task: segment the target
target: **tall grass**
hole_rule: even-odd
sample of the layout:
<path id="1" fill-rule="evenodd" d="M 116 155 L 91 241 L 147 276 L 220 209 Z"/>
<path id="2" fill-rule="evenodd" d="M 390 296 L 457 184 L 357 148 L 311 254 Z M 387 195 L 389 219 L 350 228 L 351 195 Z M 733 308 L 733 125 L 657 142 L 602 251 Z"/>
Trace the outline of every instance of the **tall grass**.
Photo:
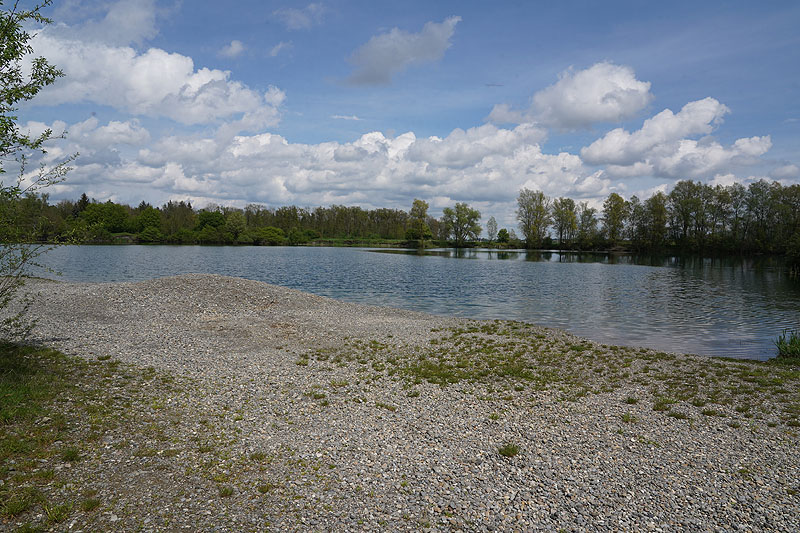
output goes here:
<path id="1" fill-rule="evenodd" d="M 778 350 L 778 358 L 795 358 L 800 359 L 800 330 L 791 330 L 787 329 L 776 339 L 775 344 Z"/>

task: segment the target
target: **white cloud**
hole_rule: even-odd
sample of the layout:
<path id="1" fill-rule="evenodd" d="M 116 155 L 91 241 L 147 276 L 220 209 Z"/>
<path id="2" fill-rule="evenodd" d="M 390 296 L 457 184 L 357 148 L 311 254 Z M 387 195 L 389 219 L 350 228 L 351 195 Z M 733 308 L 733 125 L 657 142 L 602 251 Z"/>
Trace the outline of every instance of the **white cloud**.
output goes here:
<path id="1" fill-rule="evenodd" d="M 581 156 L 586 163 L 594 165 L 606 165 L 606 171 L 612 176 L 626 178 L 648 175 L 677 178 L 705 178 L 718 174 L 725 174 L 733 167 L 757 163 L 760 157 L 773 146 L 769 135 L 738 139 L 727 148 L 708 136 L 730 110 L 712 97 L 686 104 L 677 115 L 667 109 L 644 121 L 642 128 L 632 133 L 620 128 L 615 129 L 581 150 Z M 687 138 L 699 135 L 705 136 L 698 140 Z"/>
<path id="2" fill-rule="evenodd" d="M 217 54 L 223 57 L 233 58 L 237 57 L 243 53 L 246 48 L 242 42 L 238 40 L 232 40 L 231 43 L 223 47 Z"/>
<path id="3" fill-rule="evenodd" d="M 348 80 L 351 84 L 362 85 L 386 85 L 390 83 L 393 76 L 405 70 L 410 66 L 440 60 L 451 45 L 450 40 L 461 17 L 452 15 L 441 23 L 427 22 L 419 33 L 411 33 L 395 28 L 388 32 L 373 37 L 353 53 L 349 60 L 355 66 L 355 70 Z"/>
<path id="4" fill-rule="evenodd" d="M 341 115 L 335 114 L 337 115 L 331 115 L 331 117 L 330 118 L 343 120 L 356 121 L 361 121 L 362 119 L 355 115 Z"/>
<path id="5" fill-rule="evenodd" d="M 638 80 L 630 67 L 617 65 L 607 62 L 601 62 L 583 70 L 577 71 L 567 70 L 561 74 L 558 82 L 534 94 L 531 100 L 531 107 L 526 110 L 514 110 L 507 104 L 497 104 L 487 119 L 498 124 L 510 123 L 535 122 L 559 129 L 564 130 L 588 127 L 593 124 L 607 122 L 618 122 L 635 116 L 652 101 L 653 96 L 650 92 L 650 83 Z"/>
<path id="6" fill-rule="evenodd" d="M 800 178 L 800 167 L 794 164 L 787 164 L 776 168 L 772 170 L 770 174 L 773 178 L 780 179 L 796 179 Z"/>
<path id="7" fill-rule="evenodd" d="M 285 24 L 287 28 L 291 30 L 308 29 L 314 26 L 322 23 L 323 17 L 326 10 L 323 4 L 319 3 L 312 3 L 302 9 L 292 8 L 285 8 L 274 11 L 273 14 Z"/>
<path id="8" fill-rule="evenodd" d="M 119 200 L 134 203 L 141 201 L 163 202 L 165 198 L 202 198 L 222 203 L 262 202 L 272 204 L 325 205 L 332 203 L 358 204 L 368 207 L 405 207 L 413 197 L 438 198 L 442 206 L 459 200 L 485 206 L 514 202 L 521 186 L 537 187 L 552 195 L 571 195 L 582 198 L 604 193 L 611 184 L 601 173 L 585 169 L 578 155 L 563 153 L 552 155 L 543 153 L 539 144 L 545 132 L 527 123 L 510 130 L 488 125 L 463 130 L 457 129 L 444 137 L 417 138 L 412 131 L 392 138 L 377 132 L 370 132 L 349 143 L 292 144 L 282 136 L 270 133 L 208 137 L 170 136 L 153 141 L 137 121 L 100 123 L 94 118 L 74 125 L 51 125 L 69 131 L 66 149 L 83 152 L 68 182 L 75 197 L 85 190 L 114 193 Z M 46 124 L 32 126 L 42 130 Z"/>
<path id="9" fill-rule="evenodd" d="M 500 125 L 505 124 L 519 124 L 527 122 L 535 122 L 535 120 L 528 114 L 522 111 L 512 109 L 509 104 L 496 104 L 486 119 L 492 123 Z"/>
<path id="10" fill-rule="evenodd" d="M 581 154 L 584 160 L 591 164 L 604 164 L 629 165 L 641 160 L 654 149 L 677 141 L 687 136 L 712 133 L 715 125 L 720 123 L 723 116 L 729 112 L 728 108 L 713 98 L 707 98 L 685 104 L 678 114 L 673 114 L 672 110 L 667 109 L 646 120 L 641 129 L 632 134 L 621 128 L 614 129 L 601 138 L 581 150 Z"/>
<path id="11" fill-rule="evenodd" d="M 600 122 L 617 122 L 634 116 L 651 102 L 653 96 L 650 92 L 650 83 L 637 80 L 634 71 L 629 67 L 604 62 L 598 63 L 587 69 L 576 72 L 568 71 L 564 72 L 557 83 L 533 95 L 533 108 L 539 121 L 547 125 L 565 129 L 584 127 Z"/>
<path id="12" fill-rule="evenodd" d="M 48 32 L 64 39 L 71 40 L 78 39 L 89 42 L 98 42 L 113 46 L 122 46 L 132 44 L 140 44 L 154 37 L 158 34 L 156 26 L 156 13 L 155 0 L 121 0 L 105 7 L 103 17 L 98 19 L 90 19 L 77 26 L 70 26 L 59 24 L 48 28 Z"/>
<path id="13" fill-rule="evenodd" d="M 293 45 L 291 41 L 287 42 L 281 41 L 276 45 L 271 48 L 269 53 L 270 57 L 277 57 L 281 51 L 291 49 Z"/>
<path id="14" fill-rule="evenodd" d="M 259 128 L 277 124 L 280 114 L 270 92 L 265 96 L 230 78 L 229 71 L 204 68 L 195 71 L 193 61 L 189 57 L 155 48 L 139 54 L 131 47 L 119 47 L 73 40 L 63 40 L 42 31 L 34 39 L 33 44 L 36 53 L 43 55 L 64 70 L 66 75 L 51 86 L 44 89 L 33 103 L 54 105 L 87 101 L 110 106 L 129 113 L 154 117 L 166 117 L 184 124 L 206 124 L 241 116 L 242 124 Z M 247 120 L 251 116 L 257 116 L 259 120 Z"/>

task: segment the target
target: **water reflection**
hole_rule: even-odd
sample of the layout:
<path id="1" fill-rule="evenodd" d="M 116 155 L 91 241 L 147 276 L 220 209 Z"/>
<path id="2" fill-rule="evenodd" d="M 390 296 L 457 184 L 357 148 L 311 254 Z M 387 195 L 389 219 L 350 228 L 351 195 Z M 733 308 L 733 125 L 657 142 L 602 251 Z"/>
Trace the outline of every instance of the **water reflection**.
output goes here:
<path id="1" fill-rule="evenodd" d="M 603 343 L 643 346 L 669 351 L 766 359 L 775 355 L 774 339 L 785 328 L 800 326 L 800 281 L 790 278 L 774 258 L 704 258 L 619 255 L 547 251 L 466 249 L 404 250 L 368 250 L 344 248 L 152 246 L 65 246 L 48 253 L 46 264 L 64 273 L 64 279 L 83 281 L 118 281 L 139 280 L 191 272 L 215 273 L 264 281 L 352 302 L 398 307 L 433 313 L 487 319 L 512 319 L 561 328 Z"/>

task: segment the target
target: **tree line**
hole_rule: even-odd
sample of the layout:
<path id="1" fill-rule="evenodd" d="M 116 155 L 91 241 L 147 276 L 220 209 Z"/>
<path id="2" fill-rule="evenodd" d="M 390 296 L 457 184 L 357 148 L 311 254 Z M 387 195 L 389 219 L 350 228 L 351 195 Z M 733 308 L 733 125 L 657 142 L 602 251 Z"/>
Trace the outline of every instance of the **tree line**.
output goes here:
<path id="1" fill-rule="evenodd" d="M 555 241 L 559 248 L 584 250 L 624 248 L 636 251 L 667 251 L 687 253 L 759 253 L 784 254 L 800 258 L 800 184 L 784 186 L 778 182 L 758 181 L 747 186 L 737 183 L 726 186 L 684 180 L 677 183 L 669 193 L 658 192 L 644 200 L 634 196 L 627 200 L 613 192 L 605 199 L 601 213 L 583 202 L 577 204 L 570 198 L 548 198 L 540 191 L 522 190 L 518 198 L 517 220 L 529 248 L 552 247 Z"/>
<path id="2" fill-rule="evenodd" d="M 136 207 L 110 201 L 100 202 L 83 195 L 77 200 L 63 200 L 51 205 L 46 193 L 0 198 L 0 208 L 15 211 L 17 239 L 21 234 L 30 242 L 121 242 L 199 244 L 295 245 L 321 240 L 390 241 L 424 246 L 429 244 L 471 246 L 479 242 L 499 247 L 555 248 L 575 250 L 617 250 L 707 253 L 770 253 L 800 256 L 800 184 L 786 186 L 764 180 L 750 184 L 712 185 L 688 180 L 678 182 L 669 193 L 658 192 L 643 201 L 634 195 L 627 200 L 617 193 L 610 193 L 600 210 L 566 197 L 550 198 L 541 191 L 522 189 L 517 199 L 516 219 L 521 236 L 517 236 L 514 228 L 499 228 L 494 216 L 487 221 L 484 238 L 480 212 L 463 202 L 444 208 L 440 219 L 428 215 L 429 203 L 416 198 L 409 211 L 385 208 L 368 210 L 358 207 L 337 205 L 304 209 L 296 206 L 268 207 L 251 203 L 243 209 L 212 204 L 197 210 L 189 201 L 170 201 L 157 208 L 143 201 Z M 6 228 L 0 239 L 11 230 Z"/>

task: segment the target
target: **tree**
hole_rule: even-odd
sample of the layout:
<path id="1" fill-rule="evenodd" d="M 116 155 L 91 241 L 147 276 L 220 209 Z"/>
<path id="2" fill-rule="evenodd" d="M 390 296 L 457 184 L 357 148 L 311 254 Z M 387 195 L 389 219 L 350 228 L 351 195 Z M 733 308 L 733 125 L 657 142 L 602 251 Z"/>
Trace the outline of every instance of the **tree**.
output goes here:
<path id="1" fill-rule="evenodd" d="M 535 191 L 524 188 L 520 192 L 518 198 L 517 220 L 519 221 L 519 226 L 526 241 L 527 248 L 535 248 L 541 246 L 543 239 L 547 234 L 547 230 L 551 222 L 550 211 L 550 200 L 540 191 Z"/>
<path id="2" fill-rule="evenodd" d="M 500 243 L 508 243 L 510 238 L 508 230 L 505 228 L 501 228 L 503 229 L 500 229 L 497 235 L 497 241 Z"/>
<path id="3" fill-rule="evenodd" d="M 491 216 L 487 223 L 487 234 L 489 242 L 493 242 L 497 236 L 498 226 L 495 217 Z"/>
<path id="4" fill-rule="evenodd" d="M 564 243 L 570 243 L 574 238 L 578 228 L 577 219 L 576 206 L 574 200 L 563 197 L 557 199 L 553 202 L 552 215 L 553 225 L 559 241 L 559 248 L 562 248 Z"/>
<path id="5" fill-rule="evenodd" d="M 410 213 L 410 226 L 406 236 L 409 240 L 419 240 L 419 248 L 423 248 L 425 239 L 432 239 L 432 233 L 427 221 L 428 216 L 427 211 L 429 207 L 428 203 L 422 200 L 414 199 Z"/>
<path id="6" fill-rule="evenodd" d="M 232 235 L 235 241 L 246 229 L 246 223 L 244 215 L 240 210 L 232 210 L 227 215 L 225 222 L 225 230 Z"/>
<path id="7" fill-rule="evenodd" d="M 33 52 L 30 42 L 32 35 L 25 30 L 25 25 L 34 22 L 45 24 L 51 22 L 40 13 L 41 9 L 50 4 L 50 0 L 45 0 L 42 5 L 26 10 L 18 10 L 16 5 L 9 11 L 0 11 L 0 242 L 4 243 L 0 250 L 0 310 L 6 310 L 15 299 L 31 267 L 37 266 L 36 260 L 47 249 L 39 246 L 32 247 L 25 245 L 17 222 L 19 199 L 43 187 L 61 181 L 69 169 L 68 164 L 74 157 L 51 167 L 41 167 L 35 177 L 27 182 L 23 180 L 27 161 L 31 154 L 45 154 L 44 143 L 52 137 L 52 130 L 47 130 L 37 137 L 31 137 L 22 133 L 17 124 L 18 118 L 16 114 L 18 103 L 31 100 L 46 86 L 51 84 L 63 73 L 42 58 L 27 59 Z M 30 300 L 23 299 L 16 313 L 3 319 L 0 323 L 0 337 L 13 338 L 25 335 L 31 326 L 23 321 Z M 9 186 L 3 178 L 6 173 L 6 162 L 13 162 L 19 175 L 14 184 Z"/>
<path id="8" fill-rule="evenodd" d="M 647 228 L 647 239 L 650 247 L 656 249 L 662 247 L 666 239 L 668 214 L 667 205 L 667 196 L 660 191 L 646 200 L 644 204 L 645 213 Z"/>
<path id="9" fill-rule="evenodd" d="M 578 208 L 579 212 L 578 221 L 578 237 L 580 249 L 586 249 L 594 246 L 598 231 L 597 228 L 598 222 L 596 216 L 597 210 L 588 206 L 587 202 L 581 202 Z"/>
<path id="10" fill-rule="evenodd" d="M 478 222 L 481 216 L 479 211 L 470 207 L 465 203 L 456 203 L 455 209 L 447 208 L 443 208 L 443 222 L 447 236 L 452 235 L 455 242 L 456 247 L 463 247 L 467 240 L 476 240 L 480 234 L 482 229 Z"/>
<path id="11" fill-rule="evenodd" d="M 624 199 L 618 193 L 611 193 L 608 198 L 604 201 L 603 208 L 603 221 L 606 234 L 609 244 L 613 246 L 621 239 L 628 213 L 628 207 Z"/>

